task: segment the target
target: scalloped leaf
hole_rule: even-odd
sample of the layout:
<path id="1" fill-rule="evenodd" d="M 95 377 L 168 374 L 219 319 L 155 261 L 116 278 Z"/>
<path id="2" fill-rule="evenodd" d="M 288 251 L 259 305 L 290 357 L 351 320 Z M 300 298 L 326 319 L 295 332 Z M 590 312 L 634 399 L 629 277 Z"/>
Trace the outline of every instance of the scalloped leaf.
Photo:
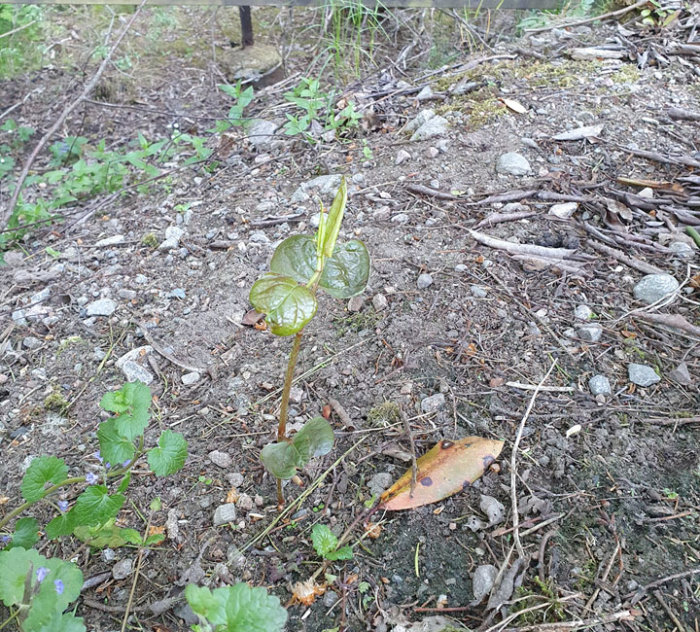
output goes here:
<path id="1" fill-rule="evenodd" d="M 71 507 L 71 510 L 66 513 L 57 515 L 45 526 L 45 532 L 48 539 L 55 539 L 61 536 L 66 536 L 72 534 L 76 524 L 76 518 L 75 509 Z"/>
<path id="2" fill-rule="evenodd" d="M 36 519 L 32 517 L 24 517 L 16 521 L 14 531 L 11 537 L 11 541 L 7 548 L 16 547 L 21 547 L 25 549 L 31 549 L 39 539 L 38 528 L 38 523 Z"/>
<path id="3" fill-rule="evenodd" d="M 256 310 L 266 314 L 266 319 L 273 334 L 281 336 L 288 336 L 299 332 L 315 315 L 317 308 L 317 302 L 312 292 L 307 288 L 297 283 L 293 278 L 274 273 L 265 273 L 252 287 L 250 293 L 250 301 Z"/>
<path id="4" fill-rule="evenodd" d="M 127 498 L 122 494 L 118 494 L 110 495 L 107 487 L 103 485 L 92 485 L 84 490 L 78 497 L 75 505 L 72 510 L 75 514 L 76 525 L 95 525 L 105 523 L 116 516 Z"/>
<path id="5" fill-rule="evenodd" d="M 230 632 L 281 632 L 287 620 L 287 612 L 281 605 L 278 598 L 270 595 L 261 587 L 252 588 L 246 584 L 240 583 L 235 585 L 217 588 L 212 591 L 205 587 L 198 587 L 192 584 L 188 585 L 185 590 L 185 596 L 192 610 L 198 615 L 206 619 L 215 629 Z"/>
<path id="6" fill-rule="evenodd" d="M 133 458 L 135 451 L 135 447 L 132 441 L 121 434 L 118 418 L 113 418 L 101 423 L 98 429 L 97 434 L 100 446 L 100 455 L 106 462 L 114 464 L 122 463 Z"/>
<path id="7" fill-rule="evenodd" d="M 67 478 L 68 468 L 64 461 L 54 456 L 43 456 L 36 458 L 32 461 L 23 478 L 21 485 L 21 492 L 24 499 L 30 502 L 35 502 L 45 496 L 45 485 L 49 483 L 54 484 L 59 483 Z"/>
<path id="8" fill-rule="evenodd" d="M 124 384 L 122 388 L 114 392 L 106 393 L 100 402 L 100 406 L 106 411 L 118 413 L 116 424 L 119 434 L 132 441 L 143 433 L 149 421 L 152 397 L 150 389 L 143 383 L 137 381 Z"/>
<path id="9" fill-rule="evenodd" d="M 175 473 L 183 467 L 187 457 L 187 443 L 182 434 L 165 429 L 158 440 L 158 447 L 152 448 L 148 453 L 147 458 L 149 465 L 156 476 L 164 476 Z"/>

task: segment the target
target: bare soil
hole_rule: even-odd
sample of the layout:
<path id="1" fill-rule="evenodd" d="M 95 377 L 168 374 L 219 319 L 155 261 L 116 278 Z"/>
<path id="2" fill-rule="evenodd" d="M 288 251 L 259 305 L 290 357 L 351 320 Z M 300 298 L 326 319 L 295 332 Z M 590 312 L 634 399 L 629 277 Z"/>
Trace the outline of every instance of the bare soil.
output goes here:
<path id="1" fill-rule="evenodd" d="M 90 101 L 81 105 L 65 124 L 64 136 L 81 135 L 119 148 L 142 132 L 151 139 L 168 136 L 174 129 L 210 136 L 211 159 L 191 166 L 165 165 L 165 175 L 140 192 L 134 188 L 70 208 L 60 222 L 27 236 L 0 269 L 0 485 L 3 513 L 17 505 L 21 475 L 33 455 L 56 454 L 78 474 L 94 461 L 100 396 L 125 381 L 115 361 L 134 348 L 152 345 L 140 362 L 153 374 L 154 418 L 148 441 L 168 427 L 186 435 L 190 458 L 178 475 L 158 480 L 141 467 L 120 522 L 138 529 L 155 495 L 164 503 L 153 524 L 178 523 L 164 544 L 147 552 L 138 578 L 130 629 L 187 630 L 182 601 L 156 615 L 151 606 L 181 595 L 188 571 L 201 564 L 200 582 L 213 586 L 242 581 L 266 586 L 288 604 L 293 583 L 307 579 L 321 566 L 308 536 L 318 521 L 340 533 L 367 509 L 379 473 L 395 479 L 409 467 L 410 442 L 395 409 L 404 411 L 419 455 L 440 440 L 476 435 L 506 440 L 501 460 L 471 488 L 435 505 L 372 517 L 382 525 L 381 537 L 355 544 L 355 559 L 329 567 L 336 579 L 311 606 L 290 605 L 288 630 L 389 630 L 441 614 L 457 629 L 692 631 L 700 627 L 700 463 L 698 250 L 683 228 L 700 224 L 699 122 L 674 116 L 673 111 L 699 112 L 700 53 L 678 49 L 697 45 L 698 7 L 665 30 L 609 23 L 517 36 L 512 15 L 500 16 L 485 48 L 444 16 L 402 13 L 388 18 L 372 52 L 363 41 L 360 78 L 339 82 L 356 70 L 351 62 L 336 65 L 319 38 L 324 13 L 255 12 L 258 39 L 282 48 L 287 78 L 257 90 L 246 116 L 284 122 L 284 92 L 315 72 L 365 114 L 359 129 L 334 140 L 311 142 L 279 133 L 260 147 L 240 127 L 218 136 L 205 131 L 231 107 L 230 99 L 215 87 L 226 77 L 225 51 L 237 28 L 231 16 L 204 10 L 144 11 L 123 45 L 132 66 L 111 67 Z M 343 234 L 364 240 L 372 256 L 371 280 L 361 305 L 322 299 L 318 316 L 305 331 L 291 421 L 301 423 L 336 399 L 330 421 L 337 432 L 337 447 L 284 488 L 290 502 L 316 487 L 260 539 L 277 515 L 274 482 L 259 462 L 259 449 L 273 439 L 281 381 L 291 341 L 242 324 L 251 285 L 267 265 L 276 243 L 289 234 L 310 230 L 318 199 L 291 201 L 301 184 L 332 174 L 344 174 L 352 186 Z M 56 18 L 71 33 L 56 61 L 2 82 L 2 111 L 20 102 L 11 117 L 44 133 L 90 74 L 86 41 L 99 42 L 95 15 L 71 9 Z M 472 576 L 480 564 L 509 570 L 515 563 L 510 459 L 517 431 L 534 395 L 515 461 L 519 535 L 528 558 L 496 609 L 473 603 Z M 108 576 L 84 592 L 77 611 L 91 630 L 118 630 L 134 577 L 118 580 Z M 44 553 L 75 560 L 88 578 L 104 573 L 136 550 L 93 551 L 66 539 L 42 544 Z M 652 307 L 634 298 L 640 261 L 672 275 L 683 285 L 671 301 Z M 473 230 L 508 242 L 574 250 L 573 255 L 553 266 L 475 241 Z M 413 142 L 403 126 L 429 107 L 448 121 L 446 134 Z M 235 486 L 240 497 L 236 523 L 214 528 L 212 515 Z M 587 305 L 603 333 L 596 342 L 580 338 L 574 309 Z M 498 158 L 510 151 L 524 155 L 532 169 L 522 177 L 497 171 Z M 621 59 L 573 59 L 572 48 L 603 45 L 622 52 Z M 630 363 L 650 365 L 662 379 L 646 388 L 629 381 Z M 87 317 L 86 304 L 104 296 L 119 303 L 111 317 Z M 504 520 L 491 525 L 480 506 L 484 494 L 504 504 Z M 604 127 L 590 138 L 555 140 L 554 135 L 592 124 Z M 185 230 L 177 248 L 158 249 L 169 225 Z M 600 373 L 611 383 L 610 395 L 592 395 L 588 379 Z M 645 318 L 647 314 L 683 316 L 685 329 Z M 25 320 L 12 317 L 42 291 L 38 310 Z M 220 469 L 208 456 L 214 449 L 232 456 L 232 466 Z M 459 97 L 449 92 L 460 80 L 477 82 L 477 88 Z M 426 414 L 420 403 L 441 392 L 445 404 Z M 569 217 L 549 212 L 569 198 L 577 203 Z M 201 377 L 189 386 L 181 378 L 196 368 Z M 98 243 L 117 234 L 125 238 L 115 246 Z M 533 391 L 556 360 L 543 391 Z M 15 156 L 20 165 L 32 143 Z M 294 222 L 267 220 L 295 214 Z M 365 534 L 360 521 L 352 543 Z M 33 166 L 43 172 L 48 155 Z"/>

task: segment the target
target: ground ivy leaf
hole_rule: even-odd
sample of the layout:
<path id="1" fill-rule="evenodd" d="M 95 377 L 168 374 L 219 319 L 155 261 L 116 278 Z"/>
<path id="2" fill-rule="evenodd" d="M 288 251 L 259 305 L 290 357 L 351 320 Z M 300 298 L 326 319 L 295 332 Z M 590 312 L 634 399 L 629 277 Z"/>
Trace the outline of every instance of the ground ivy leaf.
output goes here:
<path id="1" fill-rule="evenodd" d="M 164 476 L 175 473 L 183 467 L 187 456 L 187 443 L 183 436 L 179 433 L 175 433 L 170 430 L 165 430 L 160 436 L 157 447 L 150 450 L 147 457 L 149 465 L 156 476 Z"/>
<path id="2" fill-rule="evenodd" d="M 286 336 L 299 332 L 315 315 L 317 308 L 316 298 L 310 290 L 290 277 L 274 273 L 267 273 L 252 285 L 249 298 L 256 311 L 266 314 L 266 320 L 270 327 L 270 331 L 275 335 Z"/>
<path id="3" fill-rule="evenodd" d="M 324 418 L 319 416 L 311 419 L 293 436 L 292 443 L 299 453 L 302 460 L 300 466 L 306 464 L 311 458 L 324 455 L 328 453 L 332 450 L 334 442 L 334 433 L 328 421 Z"/>
<path id="4" fill-rule="evenodd" d="M 107 547 L 112 548 L 118 548 L 128 543 L 136 545 L 141 544 L 141 536 L 137 530 L 117 527 L 113 518 L 103 525 L 91 526 L 79 526 L 74 528 L 74 535 L 79 539 L 94 548 L 103 549 Z"/>
<path id="5" fill-rule="evenodd" d="M 0 600 L 8 607 L 22 603 L 25 586 L 25 580 L 30 568 L 39 568 L 45 558 L 33 549 L 26 550 L 20 547 L 0 551 Z"/>
<path id="6" fill-rule="evenodd" d="M 117 428 L 119 433 L 131 441 L 141 435 L 148 423 L 150 416 L 149 410 L 152 398 L 150 389 L 143 383 L 137 381 L 127 383 L 117 391 L 105 394 L 100 402 L 100 406 L 108 411 L 120 414 L 116 419 Z"/>
<path id="7" fill-rule="evenodd" d="M 338 539 L 327 525 L 317 524 L 313 527 L 311 535 L 312 543 L 317 554 L 323 558 L 327 557 L 329 553 L 333 552 L 336 548 L 338 544 Z"/>
<path id="8" fill-rule="evenodd" d="M 107 487 L 103 485 L 93 485 L 84 490 L 78 497 L 74 508 L 76 521 L 76 525 L 91 525 L 102 524 L 115 517 L 118 513 L 125 501 L 125 496 L 122 494 L 115 494 L 110 496 Z"/>
<path id="9" fill-rule="evenodd" d="M 206 619 L 217 629 L 221 629 L 227 632 L 281 632 L 287 620 L 287 612 L 281 605 L 278 598 L 268 594 L 264 588 L 258 587 L 252 588 L 243 582 L 232 586 L 221 587 L 211 591 L 207 588 L 188 585 L 185 591 L 186 598 L 193 611 Z"/>
<path id="10" fill-rule="evenodd" d="M 71 613 L 66 613 L 59 617 L 54 616 L 49 623 L 41 627 L 41 632 L 85 632 L 86 628 L 82 617 L 76 617 Z"/>
<path id="11" fill-rule="evenodd" d="M 49 573 L 38 586 L 38 591 L 32 599 L 31 606 L 22 627 L 25 630 L 44 630 L 44 626 L 50 625 L 52 620 L 60 615 L 68 606 L 72 602 L 78 598 L 83 584 L 83 574 L 76 565 L 58 558 L 49 558 L 42 561 L 41 565 L 49 569 Z M 56 590 L 56 582 L 60 582 L 63 588 L 61 592 Z"/>
<path id="12" fill-rule="evenodd" d="M 325 556 L 328 560 L 332 561 L 341 560 L 349 560 L 353 558 L 353 549 L 347 545 L 329 553 Z"/>
<path id="13" fill-rule="evenodd" d="M 49 539 L 53 539 L 72 534 L 76 524 L 74 507 L 70 511 L 64 514 L 60 514 L 54 518 L 46 525 L 45 530 L 46 535 Z"/>
<path id="14" fill-rule="evenodd" d="M 119 423 L 118 418 L 112 418 L 100 424 L 97 434 L 100 446 L 100 456 L 107 462 L 113 464 L 122 463 L 133 458 L 135 451 L 135 447 L 132 441 L 122 435 L 119 431 Z"/>
<path id="15" fill-rule="evenodd" d="M 27 517 L 17 520 L 11 542 L 9 546 L 12 547 L 21 547 L 30 550 L 39 539 L 38 530 L 38 523 L 36 519 L 32 517 Z"/>
<path id="16" fill-rule="evenodd" d="M 303 462 L 298 451 L 292 443 L 284 441 L 278 443 L 265 445 L 261 453 L 261 459 L 266 467 L 276 478 L 285 479 L 291 478 L 296 472 L 297 467 L 303 466 Z"/>
<path id="17" fill-rule="evenodd" d="M 23 478 L 21 485 L 21 492 L 24 499 L 30 502 L 34 502 L 42 498 L 45 494 L 45 486 L 47 483 L 56 484 L 66 479 L 68 472 L 68 468 L 64 461 L 54 456 L 44 456 L 36 458 L 32 461 Z"/>

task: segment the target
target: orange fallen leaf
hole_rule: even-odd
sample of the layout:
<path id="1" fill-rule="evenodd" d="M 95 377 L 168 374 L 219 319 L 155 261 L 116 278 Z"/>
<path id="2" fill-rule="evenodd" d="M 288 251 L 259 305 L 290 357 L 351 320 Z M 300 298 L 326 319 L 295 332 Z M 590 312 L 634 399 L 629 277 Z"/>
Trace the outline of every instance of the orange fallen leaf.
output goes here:
<path id="1" fill-rule="evenodd" d="M 327 586 L 316 584 L 313 578 L 307 579 L 309 580 L 296 582 L 292 587 L 292 597 L 291 602 L 294 603 L 309 606 L 314 603 L 316 597 L 324 594 Z"/>
<path id="2" fill-rule="evenodd" d="M 381 496 L 382 509 L 393 511 L 414 508 L 439 501 L 458 492 L 478 479 L 499 455 L 503 447 L 503 441 L 471 436 L 456 441 L 442 440 L 424 455 L 417 460 L 417 472 L 415 488 L 411 494 L 412 471 L 410 469 L 386 491 Z"/>

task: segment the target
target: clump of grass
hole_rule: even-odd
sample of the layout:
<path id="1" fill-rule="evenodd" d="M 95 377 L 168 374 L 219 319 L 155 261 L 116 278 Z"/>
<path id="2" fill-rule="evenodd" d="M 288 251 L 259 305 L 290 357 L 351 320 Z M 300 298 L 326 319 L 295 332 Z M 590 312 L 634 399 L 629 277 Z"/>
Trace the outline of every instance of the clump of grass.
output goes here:
<path id="1" fill-rule="evenodd" d="M 381 404 L 371 409 L 368 413 L 367 418 L 370 423 L 375 426 L 387 426 L 400 421 L 401 417 L 400 408 L 398 404 L 392 401 L 386 401 Z"/>

